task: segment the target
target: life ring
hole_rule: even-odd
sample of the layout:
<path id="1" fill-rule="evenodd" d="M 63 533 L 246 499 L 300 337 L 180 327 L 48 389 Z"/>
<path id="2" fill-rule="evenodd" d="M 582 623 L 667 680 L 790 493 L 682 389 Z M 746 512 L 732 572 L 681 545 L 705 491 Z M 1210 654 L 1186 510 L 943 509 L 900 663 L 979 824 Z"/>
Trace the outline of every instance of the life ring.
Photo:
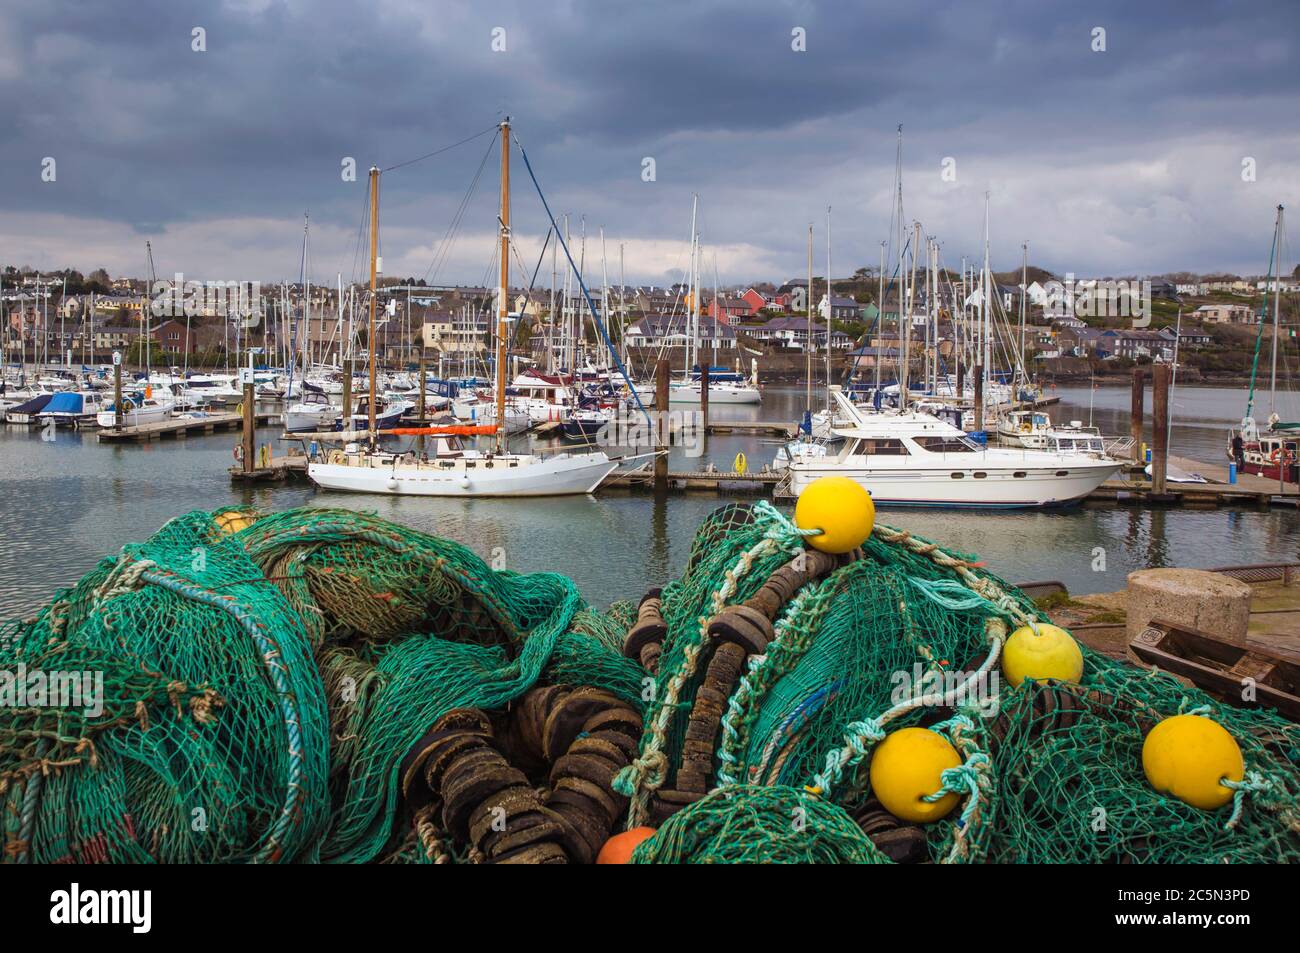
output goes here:
<path id="1" fill-rule="evenodd" d="M 244 458 L 244 452 L 242 444 L 236 444 L 233 450 L 233 455 L 235 460 L 242 463 Z"/>
<path id="2" fill-rule="evenodd" d="M 1288 464 L 1293 461 L 1293 456 L 1290 450 L 1280 447 L 1276 447 L 1271 453 L 1269 457 L 1270 462 L 1277 464 Z"/>
<path id="3" fill-rule="evenodd" d="M 328 462 L 333 465 L 343 465 L 346 461 L 346 455 L 341 449 L 332 449 L 328 455 Z"/>

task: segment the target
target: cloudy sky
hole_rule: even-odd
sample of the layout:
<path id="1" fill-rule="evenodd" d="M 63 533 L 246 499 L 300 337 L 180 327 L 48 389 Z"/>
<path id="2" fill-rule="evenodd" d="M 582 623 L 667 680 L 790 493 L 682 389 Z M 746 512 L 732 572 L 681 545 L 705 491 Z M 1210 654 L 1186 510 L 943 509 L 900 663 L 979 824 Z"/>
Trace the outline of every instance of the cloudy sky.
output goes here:
<path id="1" fill-rule="evenodd" d="M 891 219 L 896 126 L 904 125 L 904 214 L 940 240 L 945 265 L 981 255 L 985 191 L 989 192 L 993 267 L 1017 267 L 1025 240 L 1037 265 L 1081 275 L 1153 274 L 1175 269 L 1263 272 L 1276 204 L 1294 205 L 1300 188 L 1300 19 L 1292 2 L 887 3 L 724 0 L 453 2 L 446 0 L 133 0 L 129 3 L 0 1 L 0 262 L 143 275 L 148 239 L 160 273 L 207 279 L 271 281 L 298 276 L 304 213 L 309 213 L 312 280 L 363 277 L 364 255 L 357 255 L 368 165 L 387 168 L 490 129 L 508 112 L 556 213 L 568 212 L 575 237 L 585 216 L 587 273 L 599 282 L 601 225 L 612 281 L 622 245 L 629 281 L 671 281 L 686 262 L 692 194 L 699 193 L 707 271 L 725 285 L 802 274 L 808 222 L 815 223 L 817 274 L 825 273 L 826 207 L 831 205 L 834 274 L 877 262 Z M 495 220 L 496 154 L 490 155 L 476 191 L 468 191 L 493 139 L 490 133 L 440 155 L 384 173 L 381 218 L 386 273 L 474 284 L 488 277 Z M 519 163 L 513 185 L 521 257 L 532 267 L 546 227 L 540 205 Z M 469 200 L 453 245 L 440 245 L 468 192 Z M 357 182 L 342 180 L 346 157 L 357 160 Z M 646 157 L 654 159 L 655 181 L 643 180 Z"/>

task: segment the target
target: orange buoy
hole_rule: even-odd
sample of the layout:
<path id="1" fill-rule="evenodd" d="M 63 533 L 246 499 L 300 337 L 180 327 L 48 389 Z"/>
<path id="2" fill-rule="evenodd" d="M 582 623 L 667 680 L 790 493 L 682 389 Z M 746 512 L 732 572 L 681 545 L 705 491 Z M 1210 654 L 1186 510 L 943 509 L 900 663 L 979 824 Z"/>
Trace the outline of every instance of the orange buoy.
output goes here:
<path id="1" fill-rule="evenodd" d="M 654 828 L 642 826 L 615 835 L 609 838 L 602 847 L 596 859 L 596 864 L 629 864 L 635 847 L 657 833 Z"/>

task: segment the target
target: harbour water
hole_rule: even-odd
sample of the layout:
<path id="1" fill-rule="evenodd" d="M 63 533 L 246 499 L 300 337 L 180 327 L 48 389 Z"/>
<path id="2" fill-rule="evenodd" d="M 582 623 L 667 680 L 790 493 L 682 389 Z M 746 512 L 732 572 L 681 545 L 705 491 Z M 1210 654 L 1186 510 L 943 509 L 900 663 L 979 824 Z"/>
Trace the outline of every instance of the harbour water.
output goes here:
<path id="1" fill-rule="evenodd" d="M 48 441 L 38 431 L 0 426 L 0 618 L 30 612 L 125 542 L 144 538 L 170 518 L 191 510 L 246 503 L 267 510 L 301 505 L 358 508 L 464 543 L 498 566 L 522 572 L 557 570 L 572 577 L 590 602 L 602 606 L 616 599 L 634 599 L 682 570 L 697 522 L 726 499 L 714 493 L 678 493 L 659 500 L 649 493 L 615 490 L 595 496 L 537 500 L 451 499 L 365 496 L 319 492 L 306 483 L 232 488 L 227 472 L 238 435 L 230 433 L 141 444 L 98 444 L 91 432 L 59 431 Z M 878 519 L 936 540 L 951 549 L 977 554 L 992 570 L 1013 581 L 1061 580 L 1076 594 L 1122 589 L 1126 573 L 1149 566 L 1203 567 L 1300 559 L 1300 512 L 1288 509 L 1148 509 L 1086 505 L 1055 511 L 998 512 L 900 509 L 883 510 Z M 1241 419 L 1244 391 L 1180 386 L 1174 395 L 1172 452 L 1208 462 L 1224 458 L 1228 427 Z M 1127 387 L 1061 387 L 1061 403 L 1049 409 L 1055 421 L 1090 420 L 1108 434 L 1128 433 Z M 778 442 L 754 436 L 712 436 L 703 457 L 673 459 L 673 469 L 695 468 L 710 462 L 728 470 L 742 451 L 752 470 L 771 460 Z M 714 406 L 711 419 L 796 420 L 804 407 L 801 387 L 768 387 L 761 407 Z M 266 428 L 257 439 L 283 450 L 278 428 Z"/>

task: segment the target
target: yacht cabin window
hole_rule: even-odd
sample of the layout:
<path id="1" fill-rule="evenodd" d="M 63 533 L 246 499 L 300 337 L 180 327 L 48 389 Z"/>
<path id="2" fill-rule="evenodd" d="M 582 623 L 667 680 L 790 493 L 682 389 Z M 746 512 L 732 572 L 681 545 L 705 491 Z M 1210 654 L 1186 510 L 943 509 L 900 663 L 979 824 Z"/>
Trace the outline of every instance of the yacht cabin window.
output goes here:
<path id="1" fill-rule="evenodd" d="M 910 454 L 901 440 L 893 438 L 865 438 L 859 440 L 853 452 L 860 455 L 871 455 L 905 456 Z"/>
<path id="2" fill-rule="evenodd" d="M 916 443 L 923 449 L 935 453 L 962 452 L 974 452 L 979 448 L 965 436 L 919 436 L 914 438 Z"/>

